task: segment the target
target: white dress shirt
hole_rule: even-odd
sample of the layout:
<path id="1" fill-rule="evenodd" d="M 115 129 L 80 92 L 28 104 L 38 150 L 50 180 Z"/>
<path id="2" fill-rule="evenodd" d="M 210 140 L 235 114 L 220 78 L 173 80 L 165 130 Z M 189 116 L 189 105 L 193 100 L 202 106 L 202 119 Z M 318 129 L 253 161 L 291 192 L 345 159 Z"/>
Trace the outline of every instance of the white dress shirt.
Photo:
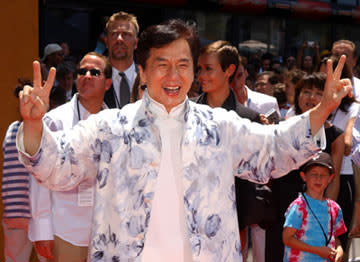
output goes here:
<path id="1" fill-rule="evenodd" d="M 130 93 L 131 95 L 132 88 L 135 81 L 135 79 L 137 75 L 135 63 L 133 62 L 130 67 L 123 71 L 126 77 L 126 79 L 130 89 Z M 118 98 L 118 101 L 120 101 L 120 89 L 118 88 L 120 85 L 122 78 L 119 74 L 121 72 L 114 67 L 112 67 L 112 81 L 115 93 L 116 93 L 116 97 Z"/>
<path id="2" fill-rule="evenodd" d="M 259 92 L 254 91 L 246 87 L 247 93 L 247 100 L 245 104 L 246 107 L 248 107 L 261 114 L 265 114 L 271 110 L 271 109 L 275 109 L 278 113 L 280 117 L 280 112 L 278 104 L 276 98 Z"/>

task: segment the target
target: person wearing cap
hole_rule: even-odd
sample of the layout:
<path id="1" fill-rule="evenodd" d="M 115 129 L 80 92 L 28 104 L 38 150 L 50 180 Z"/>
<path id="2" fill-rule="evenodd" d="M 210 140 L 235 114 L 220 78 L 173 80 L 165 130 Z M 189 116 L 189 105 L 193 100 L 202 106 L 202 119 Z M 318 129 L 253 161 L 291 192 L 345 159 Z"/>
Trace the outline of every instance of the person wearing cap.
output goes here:
<path id="1" fill-rule="evenodd" d="M 297 199 L 291 203 L 285 215 L 286 219 L 284 224 L 283 237 L 283 241 L 285 246 L 284 261 L 341 261 L 343 255 L 343 251 L 338 237 L 347 231 L 343 218 L 340 206 L 334 201 L 324 197 L 324 192 L 334 177 L 334 169 L 330 155 L 324 152 L 320 152 L 303 165 L 300 175 L 306 184 L 306 189 L 305 193 L 301 193 Z"/>
<path id="2" fill-rule="evenodd" d="M 44 53 L 42 58 L 41 59 L 42 64 L 41 66 L 42 72 L 42 76 L 46 78 L 51 67 L 55 67 L 56 68 L 63 60 L 63 50 L 61 46 L 55 43 L 49 43 L 44 49 Z"/>

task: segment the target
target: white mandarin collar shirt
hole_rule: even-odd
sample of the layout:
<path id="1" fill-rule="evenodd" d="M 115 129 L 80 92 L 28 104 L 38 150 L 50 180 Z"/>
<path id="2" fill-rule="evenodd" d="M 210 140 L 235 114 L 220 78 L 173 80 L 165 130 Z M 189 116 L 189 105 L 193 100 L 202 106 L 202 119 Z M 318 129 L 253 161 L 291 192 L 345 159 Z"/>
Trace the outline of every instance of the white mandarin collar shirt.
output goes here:
<path id="1" fill-rule="evenodd" d="M 184 125 L 185 101 L 174 108 L 168 113 L 163 105 L 150 98 L 150 108 L 157 116 L 155 123 L 160 132 L 162 149 L 160 169 L 153 202 L 151 215 L 149 223 L 149 229 L 147 235 L 143 253 L 142 262 L 149 262 L 153 261 L 162 262 L 187 262 L 192 261 L 192 255 L 188 232 L 185 221 L 184 202 L 184 190 L 181 176 L 182 172 L 181 147 L 181 142 L 184 132 Z"/>

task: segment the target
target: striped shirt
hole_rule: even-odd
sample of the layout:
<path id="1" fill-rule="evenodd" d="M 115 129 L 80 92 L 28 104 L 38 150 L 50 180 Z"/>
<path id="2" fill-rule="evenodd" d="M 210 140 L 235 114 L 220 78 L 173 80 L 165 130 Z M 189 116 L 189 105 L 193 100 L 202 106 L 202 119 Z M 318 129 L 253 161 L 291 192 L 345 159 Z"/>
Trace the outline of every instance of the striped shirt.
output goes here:
<path id="1" fill-rule="evenodd" d="M 16 146 L 16 135 L 21 122 L 15 120 L 8 128 L 3 143 L 3 152 L 4 158 L 3 165 L 2 188 L 2 198 L 4 206 L 3 218 L 30 218 L 29 189 L 29 174 L 23 165 L 18 161 L 18 152 Z"/>

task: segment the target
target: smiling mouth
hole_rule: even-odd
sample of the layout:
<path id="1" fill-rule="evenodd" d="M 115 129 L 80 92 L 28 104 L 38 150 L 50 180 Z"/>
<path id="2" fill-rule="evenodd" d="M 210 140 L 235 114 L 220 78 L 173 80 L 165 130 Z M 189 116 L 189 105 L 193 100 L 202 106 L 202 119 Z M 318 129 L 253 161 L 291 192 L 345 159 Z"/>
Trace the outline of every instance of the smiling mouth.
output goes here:
<path id="1" fill-rule="evenodd" d="M 176 94 L 180 91 L 180 87 L 178 86 L 174 87 L 165 87 L 163 88 L 166 93 L 171 94 Z"/>

